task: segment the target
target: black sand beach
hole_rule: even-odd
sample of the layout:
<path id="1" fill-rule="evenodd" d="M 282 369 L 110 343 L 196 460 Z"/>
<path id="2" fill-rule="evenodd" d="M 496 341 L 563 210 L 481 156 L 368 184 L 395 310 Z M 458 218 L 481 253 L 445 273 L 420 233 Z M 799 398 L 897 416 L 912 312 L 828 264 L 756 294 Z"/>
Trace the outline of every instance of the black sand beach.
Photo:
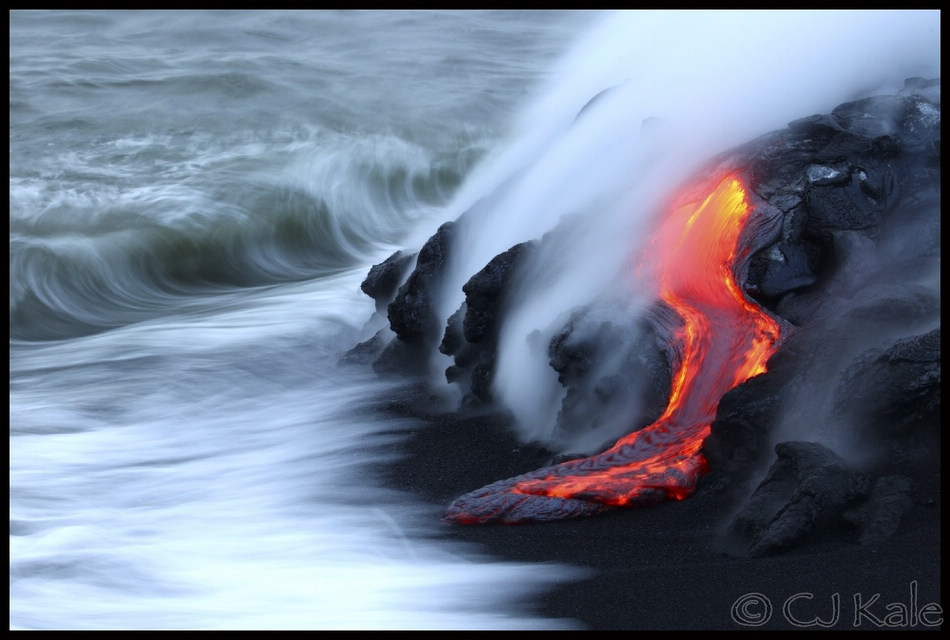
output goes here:
<path id="1" fill-rule="evenodd" d="M 614 511 L 592 518 L 528 525 L 446 526 L 445 537 L 476 544 L 488 553 L 515 561 L 569 564 L 589 570 L 589 577 L 560 587 L 525 607 L 552 618 L 572 618 L 591 629 L 852 629 L 899 628 L 921 630 L 941 628 L 943 618 L 940 588 L 940 503 L 914 505 L 893 537 L 877 544 L 859 545 L 847 529 L 820 530 L 800 545 L 778 555 L 750 558 L 723 532 L 744 491 L 742 487 L 714 488 L 716 473 L 712 469 L 691 498 L 646 508 Z M 411 491 L 436 504 L 446 505 L 459 495 L 496 480 L 535 469 L 549 462 L 549 454 L 539 449 L 517 445 L 497 416 L 427 415 L 423 427 L 412 433 L 404 445 L 405 458 L 388 470 L 394 486 Z M 404 398 L 392 398 L 388 410 L 403 415 L 420 415 L 418 398 L 409 390 Z"/>

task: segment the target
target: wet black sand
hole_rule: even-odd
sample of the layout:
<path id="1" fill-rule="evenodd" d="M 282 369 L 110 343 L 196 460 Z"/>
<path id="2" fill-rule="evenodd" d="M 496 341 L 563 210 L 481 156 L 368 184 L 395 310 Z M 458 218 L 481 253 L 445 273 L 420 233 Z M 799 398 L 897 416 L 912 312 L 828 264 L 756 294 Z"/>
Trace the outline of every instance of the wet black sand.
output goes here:
<path id="1" fill-rule="evenodd" d="M 620 510 L 592 518 L 521 526 L 490 525 L 474 526 L 444 525 L 446 538 L 474 543 L 487 553 L 515 561 L 566 563 L 589 570 L 588 577 L 547 592 L 531 607 L 534 613 L 554 618 L 571 618 L 589 629 L 862 629 L 895 628 L 926 630 L 941 627 L 939 500 L 915 505 L 892 538 L 877 544 L 859 545 L 847 529 L 821 530 L 799 546 L 773 557 L 749 558 L 723 531 L 738 502 L 737 491 L 713 489 L 714 470 L 690 499 L 640 509 Z M 388 469 L 389 482 L 396 488 L 405 489 L 434 504 L 448 505 L 455 497 L 489 483 L 550 464 L 550 454 L 537 447 L 518 445 L 498 417 L 431 412 L 424 396 L 408 390 L 405 395 L 389 398 L 384 409 L 396 415 L 424 418 L 402 445 L 403 458 Z"/>

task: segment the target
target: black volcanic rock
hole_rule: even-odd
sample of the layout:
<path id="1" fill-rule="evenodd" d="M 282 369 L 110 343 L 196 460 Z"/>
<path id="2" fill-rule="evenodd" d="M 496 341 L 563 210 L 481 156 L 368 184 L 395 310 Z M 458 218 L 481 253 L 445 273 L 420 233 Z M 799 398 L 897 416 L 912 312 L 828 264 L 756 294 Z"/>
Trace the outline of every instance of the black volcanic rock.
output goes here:
<path id="1" fill-rule="evenodd" d="M 414 270 L 398 290 L 388 309 L 388 316 L 392 331 L 403 341 L 409 343 L 419 343 L 420 347 L 431 346 L 441 333 L 441 322 L 436 316 L 433 307 L 438 287 L 441 282 L 453 239 L 454 222 L 447 222 L 425 243 L 419 252 Z"/>
<path id="2" fill-rule="evenodd" d="M 905 88 L 906 95 L 873 97 L 838 106 L 831 114 L 811 116 L 791 122 L 786 130 L 769 134 L 732 152 L 746 171 L 751 188 L 766 201 L 785 212 L 781 240 L 753 256 L 747 286 L 766 306 L 784 315 L 790 294 L 798 295 L 825 288 L 837 277 L 838 295 L 849 295 L 873 272 L 885 266 L 879 256 L 893 259 L 897 250 L 884 251 L 884 246 L 894 243 L 894 234 L 903 235 L 907 219 L 920 218 L 922 214 L 909 208 L 909 203 L 936 188 L 936 198 L 923 198 L 924 207 L 931 208 L 939 196 L 939 147 L 939 90 L 933 91 L 934 83 L 912 79 Z M 796 323 L 802 323 L 802 306 L 795 307 Z"/>
<path id="3" fill-rule="evenodd" d="M 856 175 L 856 180 L 847 185 L 814 185 L 809 188 L 805 196 L 805 203 L 809 213 L 808 232 L 814 236 L 827 229 L 864 230 L 870 235 L 874 233 L 881 222 L 893 195 L 893 176 L 876 176 L 860 178 L 868 174 L 862 172 Z M 880 186 L 877 199 L 869 193 L 870 189 L 861 187 L 871 179 L 876 179 Z M 884 185 L 886 179 L 891 188 L 886 192 Z"/>
<path id="4" fill-rule="evenodd" d="M 531 243 L 521 243 L 500 254 L 494 258 L 481 270 L 471 277 L 462 289 L 465 294 L 466 309 L 463 322 L 463 336 L 468 343 L 478 343 L 497 335 L 497 325 L 508 283 L 535 245 Z"/>
<path id="5" fill-rule="evenodd" d="M 843 514 L 845 519 L 860 530 L 858 542 L 865 545 L 883 541 L 896 533 L 904 516 L 913 506 L 912 490 L 913 482 L 909 478 L 899 475 L 891 475 L 879 478 L 875 481 L 864 502 L 855 508 Z"/>
<path id="6" fill-rule="evenodd" d="M 388 307 L 393 300 L 400 285 L 404 280 L 417 254 L 409 254 L 400 250 L 395 252 L 383 262 L 372 267 L 360 286 L 361 290 L 375 301 L 376 310 L 373 317 L 367 323 L 367 327 L 375 328 L 384 325 Z M 341 359 L 342 363 L 363 365 L 371 363 L 378 372 L 393 372 L 405 368 L 404 360 L 414 358 L 410 352 L 400 355 L 398 351 L 405 350 L 404 345 L 395 346 L 384 359 L 380 357 L 392 340 L 392 331 L 384 327 L 378 329 L 374 335 L 346 352 Z"/>
<path id="7" fill-rule="evenodd" d="M 672 382 L 672 369 L 665 332 L 658 330 L 656 323 L 641 319 L 619 305 L 599 305 L 576 310 L 562 329 L 553 336 L 549 345 L 550 365 L 557 372 L 559 381 L 566 390 L 557 419 L 558 430 L 568 442 L 580 436 L 598 437 L 606 447 L 619 437 L 654 422 L 663 413 L 669 398 Z"/>
<path id="8" fill-rule="evenodd" d="M 376 301 L 377 311 L 383 312 L 393 300 L 400 285 L 404 280 L 411 264 L 416 257 L 416 254 L 408 254 L 400 250 L 394 253 L 382 263 L 372 267 L 367 276 L 361 284 L 361 290 Z"/>
<path id="9" fill-rule="evenodd" d="M 824 234 L 828 241 L 828 253 L 835 265 L 834 272 L 825 288 L 828 293 L 844 296 L 851 296 L 876 275 L 882 267 L 878 254 L 877 244 L 870 238 L 859 231 L 841 230 L 829 230 Z"/>
<path id="10" fill-rule="evenodd" d="M 435 313 L 435 303 L 442 281 L 454 235 L 454 222 L 447 222 L 425 243 L 416 257 L 415 266 L 406 280 L 396 291 L 386 310 L 391 330 L 397 338 L 390 340 L 373 363 L 374 370 L 381 373 L 422 374 L 426 371 L 430 356 L 438 343 L 441 332 L 440 322 Z M 380 265 L 374 267 L 362 290 L 370 295 L 376 293 L 382 296 L 389 291 L 394 281 L 399 281 L 394 275 L 404 269 L 410 259 L 396 253 Z M 377 304 L 386 297 L 376 298 Z"/>
<path id="11" fill-rule="evenodd" d="M 710 434 L 704 442 L 702 451 L 711 469 L 710 477 L 719 487 L 747 479 L 769 455 L 769 437 L 780 418 L 783 399 L 793 381 L 795 370 L 790 366 L 782 367 L 781 360 L 790 361 L 788 354 L 782 354 L 782 358 L 775 356 L 770 360 L 768 373 L 750 378 L 725 394 L 720 401 L 715 419 L 711 425 Z"/>
<path id="12" fill-rule="evenodd" d="M 702 450 L 712 471 L 700 490 L 747 483 L 762 466 L 775 462 L 758 491 L 740 509 L 737 525 L 752 555 L 775 553 L 806 541 L 820 527 L 858 529 L 860 542 L 879 540 L 893 532 L 913 505 L 931 503 L 939 492 L 939 413 L 940 107 L 939 80 L 911 78 L 898 95 L 869 97 L 840 105 L 828 113 L 804 117 L 711 160 L 709 172 L 737 171 L 761 217 L 775 223 L 762 238 L 747 239 L 748 267 L 736 276 L 743 291 L 780 320 L 784 339 L 765 371 L 724 394 Z M 400 286 L 413 256 L 397 254 L 371 271 L 362 289 L 387 311 L 390 327 L 360 346 L 364 361 L 374 354 L 377 372 L 421 372 L 436 348 L 455 359 L 445 377 L 463 390 L 463 405 L 498 410 L 491 392 L 500 330 L 521 279 L 526 257 L 535 251 L 556 252 L 575 237 L 569 223 L 563 223 L 534 243 L 519 245 L 498 255 L 464 284 L 465 301 L 443 326 L 433 309 L 458 227 L 447 222 L 422 248 L 411 273 Z M 575 309 L 567 319 L 548 318 L 555 331 L 547 349 L 550 363 L 565 391 L 556 423 L 565 443 L 585 431 L 593 435 L 620 423 L 630 432 L 653 420 L 668 400 L 677 322 L 658 310 L 646 320 L 603 298 Z M 850 443 L 848 452 L 863 455 L 861 468 L 850 465 L 829 448 L 829 443 Z M 465 222 L 471 233 L 482 233 L 475 216 Z M 804 430 L 815 433 L 820 445 L 799 434 Z"/>
<path id="13" fill-rule="evenodd" d="M 486 266 L 470 278 L 462 288 L 465 298 L 461 306 L 448 320 L 439 349 L 444 354 L 454 356 L 454 365 L 447 369 L 446 377 L 449 382 L 458 384 L 463 392 L 463 405 L 490 404 L 493 400 L 491 391 L 497 353 L 498 332 L 504 304 L 510 283 L 517 274 L 519 268 L 536 247 L 535 243 L 521 243 L 494 257 Z"/>
<path id="14" fill-rule="evenodd" d="M 826 447 L 813 442 L 786 442 L 776 445 L 777 459 L 744 508 L 733 521 L 733 527 L 741 536 L 749 540 L 748 554 L 754 556 L 768 555 L 788 548 L 800 542 L 821 526 L 839 517 L 846 508 L 852 505 L 867 493 L 868 477 L 853 468 Z"/>
<path id="15" fill-rule="evenodd" d="M 852 438 L 865 443 L 875 456 L 877 464 L 882 467 L 912 469 L 918 474 L 939 474 L 939 457 L 933 444 L 940 441 L 940 329 L 936 328 L 926 333 L 897 340 L 883 351 L 873 350 L 861 355 L 846 370 L 835 392 L 834 415 L 851 426 Z"/>
<path id="16" fill-rule="evenodd" d="M 802 243 L 779 241 L 768 250 L 756 254 L 754 266 L 750 266 L 750 271 L 757 275 L 753 276 L 760 293 L 768 298 L 778 298 L 790 292 L 807 288 L 816 283 L 817 279 L 810 265 L 806 248 Z"/>

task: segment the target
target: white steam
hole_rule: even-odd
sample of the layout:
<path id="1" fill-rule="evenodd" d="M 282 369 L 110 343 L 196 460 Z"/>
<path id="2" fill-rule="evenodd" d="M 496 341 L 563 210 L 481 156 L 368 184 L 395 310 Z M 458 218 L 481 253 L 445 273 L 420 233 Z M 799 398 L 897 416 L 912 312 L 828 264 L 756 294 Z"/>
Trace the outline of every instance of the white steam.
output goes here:
<path id="1" fill-rule="evenodd" d="M 515 294 L 516 307 L 508 314 L 499 349 L 496 392 L 517 417 L 523 438 L 552 442 L 561 389 L 548 363 L 547 344 L 562 314 L 616 289 L 616 277 L 639 247 L 652 219 L 673 190 L 712 156 L 803 116 L 827 112 L 842 102 L 875 93 L 898 91 L 908 76 L 939 77 L 939 11 L 881 11 L 635 12 L 610 13 L 555 70 L 549 84 L 515 124 L 516 137 L 493 158 L 488 158 L 458 194 L 449 214 L 467 211 L 441 307 L 444 319 L 460 305 L 462 284 L 494 256 L 519 242 L 540 238 L 566 216 L 579 217 L 569 248 L 540 254 L 532 272 L 540 275 Z M 651 297 L 649 291 L 627 292 L 632 299 Z"/>

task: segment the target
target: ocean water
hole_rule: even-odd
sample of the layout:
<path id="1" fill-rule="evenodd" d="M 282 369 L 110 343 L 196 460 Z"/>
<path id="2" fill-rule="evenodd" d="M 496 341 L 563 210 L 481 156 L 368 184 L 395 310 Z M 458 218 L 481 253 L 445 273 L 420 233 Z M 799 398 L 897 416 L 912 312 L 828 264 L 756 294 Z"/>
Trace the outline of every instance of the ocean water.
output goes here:
<path id="1" fill-rule="evenodd" d="M 531 615 L 530 598 L 583 570 L 569 566 L 512 564 L 440 539 L 439 506 L 390 489 L 373 474 L 413 420 L 381 420 L 371 407 L 395 383 L 336 363 L 342 353 L 367 336 L 374 303 L 358 290 L 368 268 L 400 248 L 416 248 L 442 223 L 472 209 L 438 308 L 445 319 L 458 307 L 464 281 L 496 254 L 572 218 L 582 220 L 569 250 L 540 257 L 535 285 L 523 291 L 503 338 L 498 380 L 524 440 L 551 441 L 557 377 L 526 345 L 525 336 L 550 330 L 551 318 L 614 289 L 626 260 L 669 192 L 712 154 L 850 98 L 900 87 L 905 76 L 939 76 L 938 12 L 698 13 L 668 12 L 158 12 L 14 11 L 10 17 L 10 625 L 14 628 L 543 628 L 573 626 L 574 622 Z M 630 295 L 632 308 L 650 291 Z"/>
<path id="2" fill-rule="evenodd" d="M 367 408 L 392 384 L 335 365 L 342 351 L 358 342 L 374 305 L 358 288 L 368 269 L 436 221 L 473 167 L 505 134 L 516 111 L 594 14 L 423 12 L 55 12 L 11 13 L 10 164 L 10 625 L 17 628 L 452 628 L 569 626 L 571 622 L 536 619 L 513 604 L 569 574 L 560 568 L 507 564 L 438 540 L 438 507 L 386 489 L 371 470 L 390 457 L 395 433 L 414 425 L 380 421 Z"/>

